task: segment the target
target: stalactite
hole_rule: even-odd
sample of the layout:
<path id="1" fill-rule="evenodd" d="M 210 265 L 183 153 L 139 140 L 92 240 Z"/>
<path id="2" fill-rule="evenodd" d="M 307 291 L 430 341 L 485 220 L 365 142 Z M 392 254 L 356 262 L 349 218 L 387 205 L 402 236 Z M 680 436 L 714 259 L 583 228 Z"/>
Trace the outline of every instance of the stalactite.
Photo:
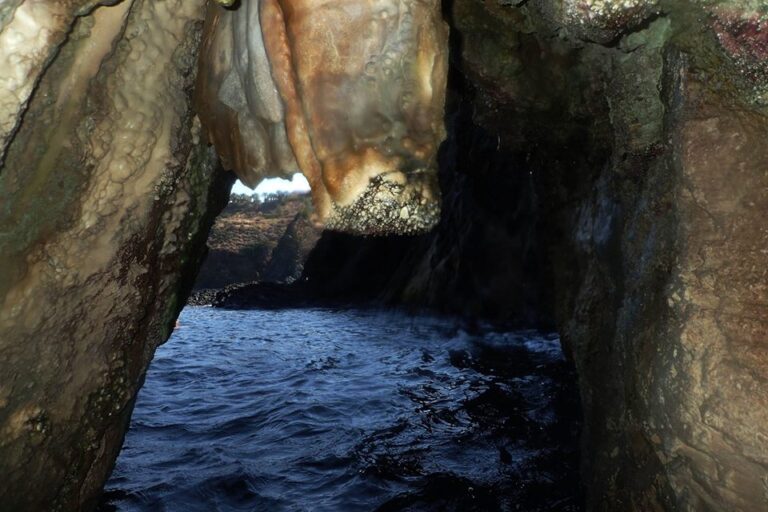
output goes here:
<path id="1" fill-rule="evenodd" d="M 437 219 L 438 195 L 434 177 L 437 148 L 444 137 L 443 112 L 447 74 L 447 30 L 437 1 L 389 0 L 383 2 L 361 1 L 327 1 L 322 3 L 293 0 L 246 0 L 233 10 L 210 5 L 201 54 L 196 101 L 210 141 L 215 145 L 224 162 L 248 184 L 255 185 L 262 177 L 302 171 L 311 183 L 317 212 L 331 227 L 354 232 L 413 232 L 431 227 Z"/>

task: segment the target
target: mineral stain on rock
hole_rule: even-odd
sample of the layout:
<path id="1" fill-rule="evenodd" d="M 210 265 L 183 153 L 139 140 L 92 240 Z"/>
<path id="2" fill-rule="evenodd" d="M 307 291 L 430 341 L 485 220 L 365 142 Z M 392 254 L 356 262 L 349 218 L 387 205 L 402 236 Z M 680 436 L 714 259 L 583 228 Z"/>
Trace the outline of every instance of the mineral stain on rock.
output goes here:
<path id="1" fill-rule="evenodd" d="M 443 110 L 447 72 L 447 28 L 441 18 L 439 2 L 402 0 L 386 2 L 330 1 L 319 4 L 298 0 L 243 0 L 237 9 L 225 10 L 210 5 L 202 46 L 196 102 L 210 140 L 216 145 L 226 167 L 234 169 L 245 183 L 255 184 L 265 172 L 304 173 L 311 185 L 318 217 L 336 229 L 365 233 L 426 231 L 436 222 L 440 199 L 434 179 L 437 149 L 444 135 Z M 388 213 L 410 207 L 413 213 L 407 221 Z M 397 184 L 386 187 L 370 180 L 374 178 Z M 358 210 L 368 212 L 371 220 L 359 220 Z M 394 185 L 404 190 L 392 193 Z"/>

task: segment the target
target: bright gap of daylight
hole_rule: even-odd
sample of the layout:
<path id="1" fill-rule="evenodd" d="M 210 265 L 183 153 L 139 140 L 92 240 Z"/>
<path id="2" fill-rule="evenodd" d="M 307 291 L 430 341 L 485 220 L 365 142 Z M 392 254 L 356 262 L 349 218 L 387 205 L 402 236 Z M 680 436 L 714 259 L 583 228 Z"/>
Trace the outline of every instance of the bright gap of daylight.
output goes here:
<path id="1" fill-rule="evenodd" d="M 231 193 L 236 194 L 258 195 L 262 199 L 268 195 L 283 192 L 289 193 L 296 192 L 309 192 L 310 188 L 309 183 L 301 173 L 297 173 L 293 175 L 291 180 L 280 178 L 268 178 L 261 181 L 255 189 L 251 189 L 238 180 L 234 183 Z"/>

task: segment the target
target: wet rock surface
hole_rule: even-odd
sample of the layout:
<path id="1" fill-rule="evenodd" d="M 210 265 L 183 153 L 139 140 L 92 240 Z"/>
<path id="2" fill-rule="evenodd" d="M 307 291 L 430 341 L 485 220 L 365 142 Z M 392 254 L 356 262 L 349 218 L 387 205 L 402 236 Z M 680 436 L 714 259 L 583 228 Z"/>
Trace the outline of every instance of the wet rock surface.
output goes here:
<path id="1" fill-rule="evenodd" d="M 0 347 L 0 509 L 18 511 L 92 509 L 118 453 L 137 392 L 155 348 L 166 339 L 190 289 L 211 222 L 225 202 L 233 177 L 220 172 L 214 151 L 197 144 L 202 132 L 191 111 L 191 94 L 202 20 L 202 1 L 126 1 L 94 9 L 96 2 L 4 2 L 0 14 L 0 97 Z"/>

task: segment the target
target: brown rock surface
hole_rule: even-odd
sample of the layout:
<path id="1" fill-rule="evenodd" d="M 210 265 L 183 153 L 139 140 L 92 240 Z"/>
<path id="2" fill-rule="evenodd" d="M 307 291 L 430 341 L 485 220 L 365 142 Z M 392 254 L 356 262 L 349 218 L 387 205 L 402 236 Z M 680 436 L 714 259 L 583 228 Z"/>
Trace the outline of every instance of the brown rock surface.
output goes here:
<path id="1" fill-rule="evenodd" d="M 0 36 L 21 43 L 20 47 L 2 43 L 3 61 L 0 72 L 8 87 L 0 87 L 0 115 L 5 156 L 0 173 L 0 475 L 0 509 L 9 511 L 86 510 L 92 507 L 120 449 L 136 395 L 155 348 L 167 338 L 191 284 L 210 223 L 225 199 L 232 179 L 219 172 L 213 151 L 196 144 L 201 132 L 189 106 L 202 18 L 202 2 L 137 0 L 91 10 L 84 7 L 96 2 L 45 2 L 29 0 L 4 13 Z"/>
<path id="2" fill-rule="evenodd" d="M 292 173 L 300 170 L 311 183 L 317 215 L 336 229 L 368 233 L 424 231 L 434 224 L 439 208 L 434 177 L 436 151 L 444 136 L 443 113 L 447 67 L 447 28 L 441 17 L 439 2 L 406 0 L 367 1 L 243 0 L 237 9 L 227 10 L 210 4 L 201 53 L 201 69 L 197 86 L 196 101 L 207 134 L 223 158 L 224 165 L 236 171 L 246 184 L 255 185 L 266 172 Z M 399 215 L 404 207 L 409 215 Z"/>

